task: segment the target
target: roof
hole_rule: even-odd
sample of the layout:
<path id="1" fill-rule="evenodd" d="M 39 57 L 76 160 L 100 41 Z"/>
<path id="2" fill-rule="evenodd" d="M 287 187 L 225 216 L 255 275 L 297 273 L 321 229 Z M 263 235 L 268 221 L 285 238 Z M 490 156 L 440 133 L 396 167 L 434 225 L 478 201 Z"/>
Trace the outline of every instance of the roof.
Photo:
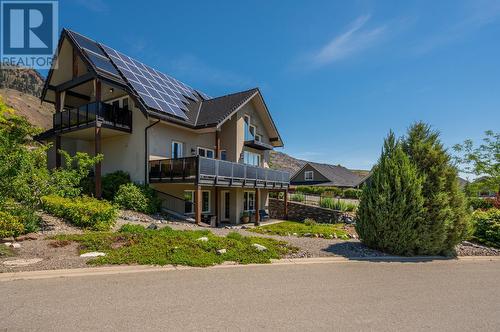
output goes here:
<path id="1" fill-rule="evenodd" d="M 299 174 L 308 164 L 315 169 L 325 177 L 330 181 L 318 182 L 314 182 L 308 181 L 300 184 L 310 184 L 322 186 L 352 187 L 357 187 L 364 178 L 357 175 L 353 172 L 343 166 L 318 163 L 312 162 L 308 162 L 293 176 L 291 180 L 292 184 L 299 184 L 298 181 L 294 183 L 293 178 Z"/>
<path id="2" fill-rule="evenodd" d="M 151 116 L 196 129 L 208 127 L 215 127 L 221 124 L 236 110 L 257 94 L 263 99 L 258 88 L 255 88 L 218 97 L 212 98 L 199 90 L 192 88 L 186 84 L 103 44 L 71 30 L 63 29 L 59 43 L 59 49 L 63 39 L 67 37 L 93 72 L 107 81 L 120 85 L 132 95 L 141 109 Z M 276 127 L 263 101 L 264 107 L 280 142 L 282 142 Z M 53 69 L 50 70 L 42 96 L 44 101 Z"/>

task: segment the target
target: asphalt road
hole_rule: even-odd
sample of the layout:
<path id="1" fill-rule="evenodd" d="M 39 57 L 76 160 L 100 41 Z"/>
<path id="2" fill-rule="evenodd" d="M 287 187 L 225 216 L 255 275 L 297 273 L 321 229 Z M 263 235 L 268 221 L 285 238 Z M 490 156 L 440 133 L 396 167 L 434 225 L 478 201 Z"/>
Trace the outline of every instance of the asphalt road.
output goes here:
<path id="1" fill-rule="evenodd" d="M 296 330 L 345 330 L 405 331 L 414 330 L 454 331 L 500 331 L 500 260 L 484 261 L 440 261 L 421 263 L 390 263 L 360 262 L 258 266 L 210 269 L 190 269 L 169 271 L 31 280 L 0 281 L 0 330 L 12 331 L 21 330 L 61 331 L 132 330 L 136 331 L 149 330 L 177 331 L 200 330 Z"/>

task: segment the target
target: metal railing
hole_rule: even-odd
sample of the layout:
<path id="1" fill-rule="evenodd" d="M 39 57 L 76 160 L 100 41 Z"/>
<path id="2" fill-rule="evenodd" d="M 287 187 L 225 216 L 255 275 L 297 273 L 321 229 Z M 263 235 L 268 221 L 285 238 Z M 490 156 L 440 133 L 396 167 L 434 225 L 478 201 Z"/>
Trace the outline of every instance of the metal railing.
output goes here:
<path id="1" fill-rule="evenodd" d="M 114 127 L 130 130 L 132 129 L 132 112 L 129 110 L 116 107 L 112 105 L 101 102 L 88 103 L 77 108 L 69 109 L 53 114 L 53 126 L 54 130 L 61 130 L 74 128 L 91 123 L 97 120 Z"/>
<path id="2" fill-rule="evenodd" d="M 288 172 L 253 166 L 244 164 L 221 160 L 197 156 L 184 158 L 155 160 L 149 162 L 149 179 L 158 182 L 175 181 L 173 180 L 182 181 L 190 180 L 200 182 L 213 182 L 214 184 L 245 185 L 249 182 L 253 184 L 261 183 L 284 186 L 288 186 L 290 181 L 290 176 Z"/>

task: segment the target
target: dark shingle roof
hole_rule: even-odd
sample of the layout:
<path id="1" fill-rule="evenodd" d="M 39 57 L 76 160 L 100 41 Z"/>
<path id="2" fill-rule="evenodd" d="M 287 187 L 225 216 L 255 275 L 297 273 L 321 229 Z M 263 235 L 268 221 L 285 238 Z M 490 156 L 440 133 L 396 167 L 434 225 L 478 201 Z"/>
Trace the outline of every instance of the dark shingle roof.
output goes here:
<path id="1" fill-rule="evenodd" d="M 357 175 L 353 172 L 343 166 L 318 163 L 312 162 L 308 162 L 308 163 L 330 181 L 315 183 L 315 185 L 327 186 L 350 187 L 355 187 L 359 185 L 363 178 Z"/>

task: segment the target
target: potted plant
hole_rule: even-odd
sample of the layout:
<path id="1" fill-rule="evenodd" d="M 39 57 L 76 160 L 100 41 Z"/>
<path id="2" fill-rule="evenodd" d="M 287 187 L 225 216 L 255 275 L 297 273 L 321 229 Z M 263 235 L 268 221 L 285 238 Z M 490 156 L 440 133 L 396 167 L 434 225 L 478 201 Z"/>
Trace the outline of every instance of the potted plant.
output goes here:
<path id="1" fill-rule="evenodd" d="M 241 222 L 244 223 L 248 223 L 250 220 L 250 212 L 248 211 L 244 211 L 243 213 L 242 211 L 241 218 Z"/>

